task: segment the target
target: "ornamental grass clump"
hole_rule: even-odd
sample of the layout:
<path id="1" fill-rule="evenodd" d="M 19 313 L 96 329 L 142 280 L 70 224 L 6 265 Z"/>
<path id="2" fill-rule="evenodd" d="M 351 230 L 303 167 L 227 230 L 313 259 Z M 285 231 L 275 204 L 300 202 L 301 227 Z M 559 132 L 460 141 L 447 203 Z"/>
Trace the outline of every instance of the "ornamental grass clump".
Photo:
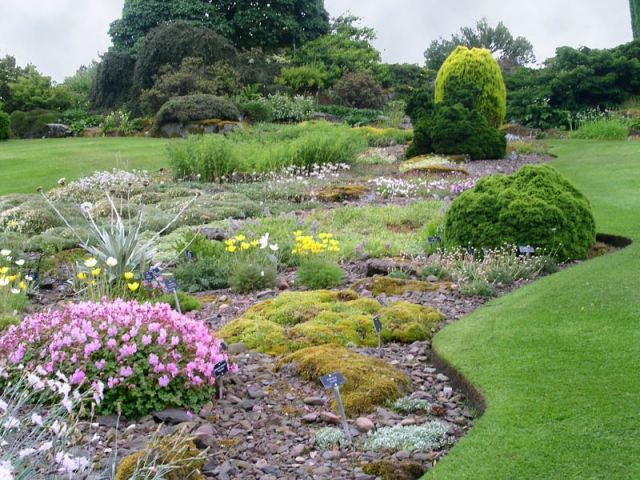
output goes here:
<path id="1" fill-rule="evenodd" d="M 121 411 L 128 418 L 141 416 L 153 410 L 175 407 L 196 410 L 216 394 L 215 364 L 227 358 L 220 348 L 220 342 L 212 330 L 203 323 L 175 312 L 166 304 L 153 305 L 117 300 L 113 302 L 67 304 L 60 310 L 41 313 L 26 317 L 20 325 L 11 327 L 0 336 L 0 367 L 6 368 L 10 380 L 20 375 L 19 365 L 25 365 L 30 371 L 38 368 L 52 376 L 57 370 L 68 376 L 72 384 L 85 388 L 99 382 L 105 383 L 104 400 L 98 408 L 98 413 L 111 414 Z"/>

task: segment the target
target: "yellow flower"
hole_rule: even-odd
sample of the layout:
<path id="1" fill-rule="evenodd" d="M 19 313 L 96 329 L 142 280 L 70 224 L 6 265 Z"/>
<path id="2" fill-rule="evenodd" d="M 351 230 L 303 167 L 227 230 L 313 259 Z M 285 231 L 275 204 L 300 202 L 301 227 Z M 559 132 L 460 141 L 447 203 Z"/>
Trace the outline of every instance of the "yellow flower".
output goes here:
<path id="1" fill-rule="evenodd" d="M 239 242 L 242 242 L 246 240 L 246 236 L 242 234 L 238 235 L 234 238 Z"/>
<path id="2" fill-rule="evenodd" d="M 139 282 L 132 282 L 127 284 L 128 289 L 132 292 L 136 292 L 139 288 L 140 286 Z"/>
<path id="3" fill-rule="evenodd" d="M 257 247 L 261 244 L 260 243 L 258 240 L 254 240 L 251 242 L 250 243 L 252 247 Z"/>
<path id="4" fill-rule="evenodd" d="M 26 290 L 27 286 L 26 282 L 22 281 L 18 284 L 19 289 Z"/>
<path id="5" fill-rule="evenodd" d="M 237 247 L 234 245 L 229 245 L 226 249 L 227 252 L 233 253 L 237 251 Z"/>
<path id="6" fill-rule="evenodd" d="M 90 258 L 85 260 L 84 265 L 88 268 L 94 268 L 97 264 L 97 260 L 94 258 Z"/>
<path id="7" fill-rule="evenodd" d="M 241 245 L 241 249 L 245 251 L 249 249 L 250 249 L 251 245 L 250 244 L 246 242 L 242 242 Z"/>
<path id="8" fill-rule="evenodd" d="M 5 274 L 9 272 L 9 268 L 7 267 L 4 267 L 0 268 L 0 274 L 4 275 Z"/>
<path id="9" fill-rule="evenodd" d="M 102 271 L 101 268 L 97 268 L 91 271 L 92 276 L 96 277 L 100 275 Z"/>
<path id="10" fill-rule="evenodd" d="M 224 242 L 227 246 L 231 246 L 235 245 L 236 241 L 235 239 L 228 239 Z"/>
<path id="11" fill-rule="evenodd" d="M 80 280 L 86 280 L 87 276 L 88 275 L 84 272 L 81 272 L 77 274 L 77 278 Z"/>
<path id="12" fill-rule="evenodd" d="M 134 273 L 132 272 L 125 272 L 124 275 L 125 280 L 132 280 L 134 277 Z"/>
<path id="13" fill-rule="evenodd" d="M 12 275 L 8 277 L 9 282 L 14 282 L 18 277 L 18 275 Z"/>

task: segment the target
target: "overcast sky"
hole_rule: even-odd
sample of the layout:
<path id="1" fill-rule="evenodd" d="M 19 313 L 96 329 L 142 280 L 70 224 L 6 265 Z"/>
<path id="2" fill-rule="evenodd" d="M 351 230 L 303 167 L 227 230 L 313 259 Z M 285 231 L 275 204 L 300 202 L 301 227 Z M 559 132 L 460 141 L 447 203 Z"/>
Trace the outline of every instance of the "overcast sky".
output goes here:
<path id="1" fill-rule="evenodd" d="M 332 16 L 337 16 L 347 11 L 364 18 L 365 23 L 375 28 L 378 35 L 376 45 L 382 52 L 384 61 L 422 63 L 424 51 L 431 41 L 441 36 L 448 36 L 462 26 L 473 25 L 477 19 L 486 16 L 493 25 L 502 19 L 514 35 L 526 36 L 533 44 L 539 60 L 552 56 L 556 47 L 564 45 L 600 48 L 612 47 L 632 40 L 628 0 L 538 0 L 530 2 L 499 0 L 326 0 L 326 7 Z M 123 0 L 0 0 L 0 55 L 13 54 L 20 64 L 33 63 L 44 73 L 59 81 L 74 73 L 79 65 L 86 64 L 108 49 L 110 42 L 107 32 L 110 23 L 120 16 Z"/>

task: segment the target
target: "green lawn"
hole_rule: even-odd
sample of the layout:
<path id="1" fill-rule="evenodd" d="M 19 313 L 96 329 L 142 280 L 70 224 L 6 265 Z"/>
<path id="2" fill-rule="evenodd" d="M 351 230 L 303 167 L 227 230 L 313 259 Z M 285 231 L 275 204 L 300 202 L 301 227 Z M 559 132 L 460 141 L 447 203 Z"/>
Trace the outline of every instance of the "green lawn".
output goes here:
<path id="1" fill-rule="evenodd" d="M 433 342 L 437 351 L 464 374 L 486 397 L 488 409 L 472 430 L 426 478 L 433 479 L 640 479 L 640 284 L 638 280 L 640 244 L 636 243 L 623 251 L 585 263 L 544 279 L 497 300 L 439 333 Z M 554 152 L 560 157 L 552 163 L 571 179 L 592 200 L 599 232 L 628 236 L 636 242 L 640 239 L 640 142 L 621 142 L 562 141 L 554 143 Z"/>
<path id="2" fill-rule="evenodd" d="M 166 140 L 136 137 L 130 138 L 80 138 L 33 140 L 13 140 L 6 142 L 0 142 L 0 195 L 11 193 L 33 193 L 38 186 L 42 186 L 46 189 L 52 188 L 61 177 L 66 177 L 68 181 L 91 174 L 98 170 L 109 170 L 113 168 L 156 170 L 168 164 L 164 152 Z"/>

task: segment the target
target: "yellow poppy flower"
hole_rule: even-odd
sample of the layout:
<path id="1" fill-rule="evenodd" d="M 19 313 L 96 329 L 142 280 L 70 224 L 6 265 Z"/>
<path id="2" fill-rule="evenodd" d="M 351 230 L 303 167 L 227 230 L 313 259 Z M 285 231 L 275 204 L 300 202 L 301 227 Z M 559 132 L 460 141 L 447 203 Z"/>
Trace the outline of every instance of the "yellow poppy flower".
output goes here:
<path id="1" fill-rule="evenodd" d="M 100 275 L 102 271 L 101 268 L 97 268 L 91 271 L 92 276 L 96 277 Z"/>
<path id="2" fill-rule="evenodd" d="M 241 245 L 241 249 L 245 251 L 249 249 L 250 249 L 250 244 L 246 242 L 242 242 Z"/>
<path id="3" fill-rule="evenodd" d="M 84 272 L 80 272 L 77 274 L 77 278 L 80 280 L 86 280 L 87 278 L 87 274 Z"/>
<path id="4" fill-rule="evenodd" d="M 127 284 L 128 289 L 132 292 L 136 292 L 139 288 L 140 286 L 139 282 L 132 282 Z"/>
<path id="5" fill-rule="evenodd" d="M 125 280 L 132 280 L 134 277 L 134 273 L 132 272 L 125 272 L 124 275 Z"/>
<path id="6" fill-rule="evenodd" d="M 234 238 L 239 242 L 242 242 L 246 240 L 246 236 L 242 234 L 238 235 Z"/>
<path id="7" fill-rule="evenodd" d="M 226 248 L 227 253 L 228 252 L 233 253 L 237 251 L 237 247 L 235 245 L 231 245 Z"/>

